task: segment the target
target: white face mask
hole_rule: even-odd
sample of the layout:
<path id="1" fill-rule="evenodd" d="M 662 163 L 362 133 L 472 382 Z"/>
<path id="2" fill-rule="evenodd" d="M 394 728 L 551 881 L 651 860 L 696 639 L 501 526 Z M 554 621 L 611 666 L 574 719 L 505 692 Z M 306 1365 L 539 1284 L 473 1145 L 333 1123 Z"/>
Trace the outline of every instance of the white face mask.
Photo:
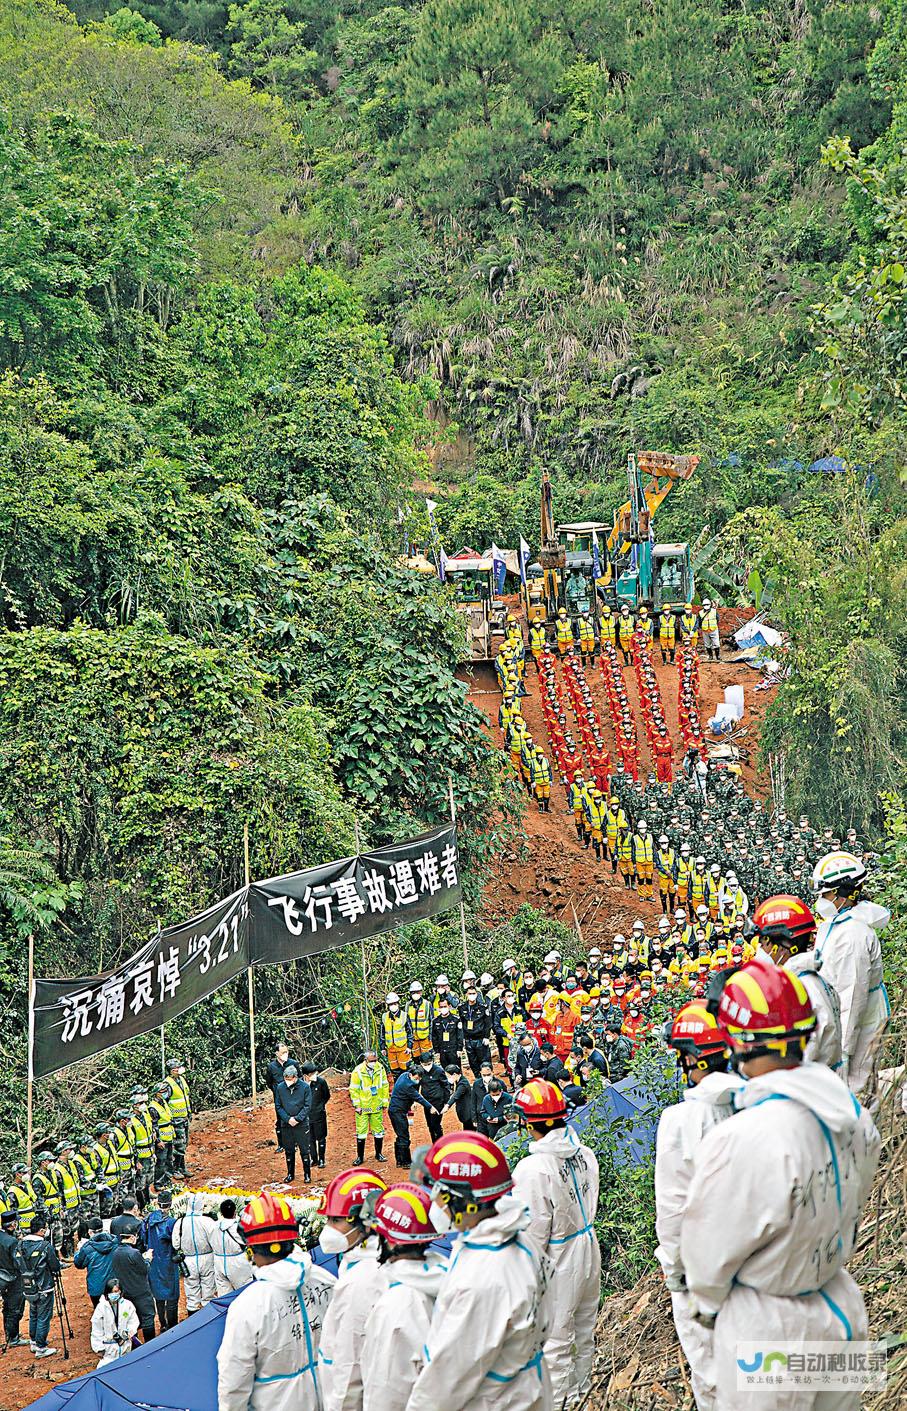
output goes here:
<path id="1" fill-rule="evenodd" d="M 429 1221 L 438 1234 L 442 1235 L 448 1233 L 453 1227 L 453 1221 L 446 1207 L 439 1204 L 432 1200 L 429 1207 Z"/>
<path id="2" fill-rule="evenodd" d="M 830 897 L 821 896 L 817 898 L 814 909 L 817 914 L 824 920 L 832 920 L 837 914 L 837 909 Z"/>
<path id="3" fill-rule="evenodd" d="M 318 1242 L 321 1249 L 326 1255 L 339 1255 L 348 1250 L 348 1236 L 330 1224 L 326 1224 L 320 1233 Z"/>

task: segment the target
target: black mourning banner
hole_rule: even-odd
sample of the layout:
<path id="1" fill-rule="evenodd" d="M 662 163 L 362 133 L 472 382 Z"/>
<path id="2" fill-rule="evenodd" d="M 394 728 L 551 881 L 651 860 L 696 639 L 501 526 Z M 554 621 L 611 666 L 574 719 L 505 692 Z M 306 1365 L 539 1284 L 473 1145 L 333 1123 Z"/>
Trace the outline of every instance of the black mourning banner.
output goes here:
<path id="1" fill-rule="evenodd" d="M 249 965 L 248 888 L 243 888 L 189 921 L 162 931 L 125 964 L 106 975 L 76 979 L 39 979 L 35 981 L 32 1059 L 34 1077 L 44 1076 L 171 1021 L 243 972 Z"/>
<path id="2" fill-rule="evenodd" d="M 252 961 L 254 965 L 284 962 L 369 938 L 406 923 L 428 917 L 457 905 L 460 899 L 459 872 L 455 827 L 448 825 L 411 840 L 312 869 L 254 884 L 250 890 Z"/>
<path id="3" fill-rule="evenodd" d="M 253 965 L 283 963 L 358 941 L 452 908 L 460 901 L 459 866 L 455 826 L 447 825 L 405 842 L 245 887 L 188 921 L 163 930 L 117 970 L 91 978 L 35 980 L 31 1056 L 33 1077 L 44 1076 L 173 1020 Z"/>

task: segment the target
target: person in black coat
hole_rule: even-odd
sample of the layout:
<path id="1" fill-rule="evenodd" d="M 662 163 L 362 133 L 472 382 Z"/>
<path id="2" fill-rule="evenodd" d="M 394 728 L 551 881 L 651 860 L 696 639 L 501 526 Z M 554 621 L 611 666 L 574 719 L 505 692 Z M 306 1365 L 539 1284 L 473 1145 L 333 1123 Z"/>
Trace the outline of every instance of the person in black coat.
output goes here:
<path id="1" fill-rule="evenodd" d="M 20 1325 L 25 1303 L 22 1276 L 15 1259 L 15 1253 L 19 1243 L 18 1212 L 12 1209 L 4 1211 L 0 1219 L 0 1290 L 2 1290 L 3 1322 L 5 1341 L 8 1347 L 26 1346 L 26 1340 L 20 1337 Z"/>
<path id="2" fill-rule="evenodd" d="M 513 1117 L 512 1099 L 510 1094 L 505 1091 L 499 1079 L 493 1078 L 489 1084 L 489 1091 L 483 1101 L 482 1115 L 488 1137 L 496 1139 L 503 1128 Z"/>
<path id="3" fill-rule="evenodd" d="M 493 1067 L 490 1060 L 481 1065 L 480 1073 L 472 1085 L 473 1109 L 473 1119 L 476 1129 L 487 1136 L 482 1115 L 482 1105 L 488 1092 L 488 1085 L 494 1076 Z"/>
<path id="4" fill-rule="evenodd" d="M 284 1071 L 288 1064 L 293 1063 L 299 1066 L 296 1059 L 291 1056 L 289 1048 L 285 1040 L 279 1040 L 275 1046 L 275 1055 L 268 1063 L 265 1075 L 265 1081 L 271 1091 L 275 1106 L 275 1120 L 276 1142 L 280 1146 L 280 1121 L 276 1111 L 276 1095 L 277 1087 L 283 1079 Z"/>
<path id="5" fill-rule="evenodd" d="M 490 1060 L 489 1036 L 491 1031 L 491 1020 L 487 1006 L 483 1003 L 474 984 L 468 984 L 464 1001 L 459 1007 L 458 1013 L 464 1038 L 467 1061 L 475 1079 L 478 1080 L 482 1065 Z"/>
<path id="6" fill-rule="evenodd" d="M 301 1073 L 308 1083 L 311 1096 L 310 1123 L 310 1143 L 315 1164 L 323 1169 L 326 1164 L 326 1144 L 328 1132 L 326 1113 L 326 1105 L 331 1096 L 330 1088 L 326 1080 L 319 1073 L 315 1063 L 307 1062 L 301 1066 Z"/>
<path id="7" fill-rule="evenodd" d="M 450 1086 L 445 1071 L 434 1059 L 434 1055 L 426 1052 L 419 1061 L 421 1074 L 420 1087 L 421 1096 L 436 1110 L 432 1112 L 425 1112 L 431 1142 L 437 1140 L 442 1134 L 442 1124 L 441 1115 L 450 1097 Z"/>
<path id="8" fill-rule="evenodd" d="M 465 1130 L 475 1130 L 472 1089 L 468 1080 L 457 1065 L 452 1064 L 447 1066 L 446 1070 L 451 1086 L 451 1094 L 445 1106 L 445 1111 L 455 1108 L 458 1119 Z"/>
<path id="9" fill-rule="evenodd" d="M 564 1063 L 556 1054 L 553 1045 L 547 1041 L 540 1046 L 541 1070 L 541 1076 L 547 1081 L 554 1083 L 563 1089 L 564 1084 L 569 1083 L 571 1079 Z"/>
<path id="10" fill-rule="evenodd" d="M 417 1064 L 410 1064 L 407 1070 L 396 1079 L 390 1097 L 388 1116 L 395 1134 L 395 1160 L 398 1167 L 409 1170 L 412 1161 L 409 1128 L 409 1115 L 414 1105 L 420 1105 L 428 1114 L 436 1112 L 431 1103 L 421 1094 L 422 1070 Z"/>
<path id="11" fill-rule="evenodd" d="M 306 1184 L 311 1181 L 310 1125 L 311 1093 L 308 1083 L 300 1081 L 297 1066 L 291 1062 L 285 1069 L 282 1081 L 277 1086 L 275 1097 L 277 1114 L 280 1124 L 280 1142 L 286 1157 L 288 1183 L 295 1180 L 297 1150 L 301 1154 Z"/>
<path id="12" fill-rule="evenodd" d="M 134 1228 L 122 1231 L 119 1243 L 112 1255 L 110 1276 L 119 1282 L 123 1296 L 134 1305 L 138 1317 L 144 1343 L 155 1337 L 155 1306 L 149 1278 L 148 1265 L 137 1246 L 139 1227 L 137 1221 Z"/>
<path id="13" fill-rule="evenodd" d="M 457 1013 L 444 998 L 441 1002 L 436 1016 L 432 1024 L 431 1036 L 433 1048 L 444 1067 L 457 1062 L 464 1043 L 462 1027 Z"/>

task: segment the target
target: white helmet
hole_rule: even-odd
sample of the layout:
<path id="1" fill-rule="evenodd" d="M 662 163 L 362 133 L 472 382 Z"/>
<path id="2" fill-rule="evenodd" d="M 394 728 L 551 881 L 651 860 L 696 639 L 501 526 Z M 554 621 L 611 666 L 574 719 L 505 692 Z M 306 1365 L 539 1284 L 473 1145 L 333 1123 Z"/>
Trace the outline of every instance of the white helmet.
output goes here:
<path id="1" fill-rule="evenodd" d="M 633 923 L 632 928 L 633 932 L 637 932 L 645 933 L 645 926 L 641 919 L 636 919 Z"/>
<path id="2" fill-rule="evenodd" d="M 670 926 L 670 920 L 666 915 L 662 915 L 658 921 L 658 930 L 667 930 Z"/>
<path id="3" fill-rule="evenodd" d="M 480 978 L 480 984 L 483 989 L 492 986 L 494 983 L 494 978 L 489 972 L 483 972 Z"/>
<path id="4" fill-rule="evenodd" d="M 691 850 L 689 843 L 682 843 L 680 849 L 681 855 L 689 855 Z"/>
<path id="5" fill-rule="evenodd" d="M 864 864 L 852 853 L 845 851 L 834 851 L 825 855 L 816 863 L 812 876 L 812 885 L 817 892 L 836 891 L 844 884 L 849 884 L 845 890 L 854 891 L 866 880 L 867 872 Z"/>
<path id="6" fill-rule="evenodd" d="M 413 981 L 409 988 L 410 996 L 421 995 L 423 992 L 423 987 L 421 983 L 417 981 Z"/>
<path id="7" fill-rule="evenodd" d="M 506 959 L 503 963 L 502 968 L 502 972 L 506 974 L 517 969 L 517 964 L 515 960 L 511 959 Z"/>
<path id="8" fill-rule="evenodd" d="M 710 869 L 710 873 L 713 877 L 716 876 L 720 876 L 720 864 L 716 863 L 711 864 Z"/>
<path id="9" fill-rule="evenodd" d="M 736 886 L 738 880 L 736 874 L 732 871 L 728 871 L 726 879 L 727 883 L 732 886 Z"/>
<path id="10" fill-rule="evenodd" d="M 470 970 L 465 970 L 461 978 L 464 985 L 468 982 L 475 982 L 477 978 L 476 974 Z"/>
<path id="11" fill-rule="evenodd" d="M 708 918 L 708 908 L 704 904 L 700 904 L 696 909 L 696 915 L 700 918 Z"/>
<path id="12" fill-rule="evenodd" d="M 626 945 L 626 940 L 623 934 L 616 934 L 613 939 L 613 948 L 616 950 Z"/>
<path id="13" fill-rule="evenodd" d="M 559 958 L 558 954 L 552 950 L 544 957 L 544 964 L 547 966 L 555 965 Z"/>
<path id="14" fill-rule="evenodd" d="M 399 996 L 395 992 L 391 992 L 386 995 L 386 1005 L 391 1006 L 389 1005 L 395 1004 L 399 1006 L 400 1002 Z"/>
<path id="15" fill-rule="evenodd" d="M 647 831 L 647 823 L 645 819 L 640 819 L 637 825 L 637 829 L 640 833 Z"/>
<path id="16" fill-rule="evenodd" d="M 704 598 L 702 605 L 704 609 L 710 609 L 712 605 L 710 598 Z"/>
<path id="17" fill-rule="evenodd" d="M 669 842 L 667 835 L 663 834 L 658 838 L 659 846 L 663 848 L 668 846 Z"/>
<path id="18" fill-rule="evenodd" d="M 450 983 L 448 977 L 442 973 L 437 976 L 435 984 L 436 988 L 445 986 L 449 986 Z"/>
<path id="19" fill-rule="evenodd" d="M 594 947 L 589 950 L 589 959 L 592 959 L 594 957 L 601 958 L 602 954 L 601 948 Z"/>
<path id="20" fill-rule="evenodd" d="M 677 908 L 674 913 L 674 921 L 686 921 L 686 912 L 681 908 Z"/>

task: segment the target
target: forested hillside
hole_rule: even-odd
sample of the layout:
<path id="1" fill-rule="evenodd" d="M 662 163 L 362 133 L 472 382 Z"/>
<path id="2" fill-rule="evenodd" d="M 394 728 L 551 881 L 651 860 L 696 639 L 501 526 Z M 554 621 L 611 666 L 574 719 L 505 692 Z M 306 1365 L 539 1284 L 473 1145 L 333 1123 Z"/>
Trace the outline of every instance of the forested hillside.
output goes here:
<path id="1" fill-rule="evenodd" d="M 485 861 L 519 809 L 454 670 L 458 620 L 443 590 L 397 568 L 403 533 L 425 536 L 424 501 L 411 487 L 434 485 L 444 543 L 535 541 L 540 470 L 552 471 L 557 514 L 611 518 L 632 447 L 699 452 L 701 469 L 662 511 L 658 535 L 700 543 L 703 582 L 733 601 L 753 568 L 777 578 L 774 608 L 792 634 L 794 672 L 770 711 L 767 744 L 787 756 L 791 807 L 880 836 L 882 796 L 903 778 L 907 521 L 903 518 L 907 81 L 906 7 L 816 0 L 507 3 L 443 0 L 392 6 L 283 1 L 109 4 L 0 0 L 0 383 L 2 994 L 7 1013 L 0 1101 L 12 1129 L 22 1122 L 24 936 L 35 929 L 42 972 L 90 972 L 130 951 L 138 939 L 237 884 L 248 821 L 254 872 L 264 876 L 350 851 L 354 816 L 368 842 L 383 842 L 444 818 L 453 773 L 473 901 Z M 243 1018 L 229 989 L 172 1037 L 195 1054 L 203 1101 L 241 1082 Z M 357 977 L 337 958 L 258 979 L 266 1015 L 315 998 L 323 978 L 352 1001 Z M 426 923 L 396 942 L 435 965 L 455 955 L 458 933 Z M 809 475 L 804 468 L 826 453 L 844 457 L 842 475 Z M 202 1038 L 214 1013 L 221 1028 L 221 1069 Z M 107 1070 L 101 1062 L 84 1081 L 103 1104 Z M 341 1029 L 354 1044 L 357 1018 L 339 1006 Z"/>

